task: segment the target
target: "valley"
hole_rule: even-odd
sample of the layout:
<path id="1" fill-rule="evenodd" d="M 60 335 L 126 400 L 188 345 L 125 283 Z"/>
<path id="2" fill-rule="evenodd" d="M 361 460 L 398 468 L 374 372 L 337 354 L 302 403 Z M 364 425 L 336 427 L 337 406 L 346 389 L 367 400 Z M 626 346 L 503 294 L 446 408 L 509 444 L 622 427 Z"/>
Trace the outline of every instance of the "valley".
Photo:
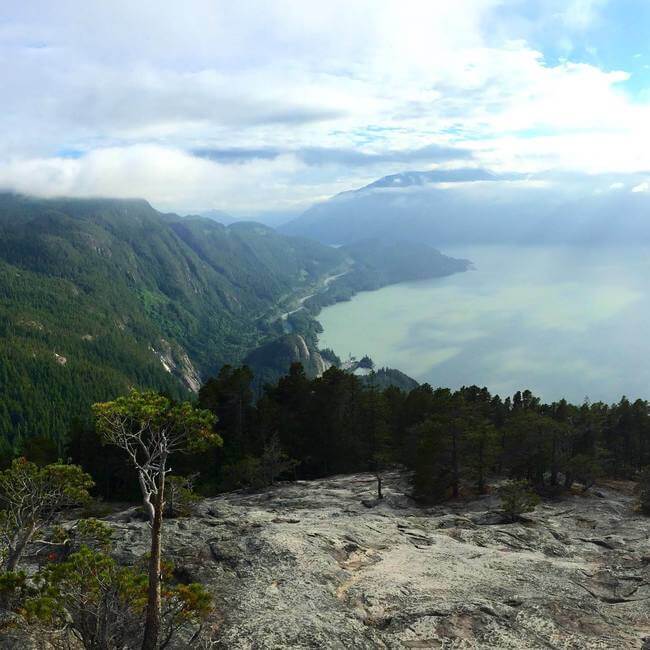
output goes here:
<path id="1" fill-rule="evenodd" d="M 296 305 L 289 311 L 283 313 L 280 317 L 285 333 L 290 333 L 291 327 L 287 322 L 289 317 L 294 314 L 303 309 L 305 302 L 309 300 L 320 293 L 324 292 L 328 289 L 330 284 L 350 272 L 349 268 L 348 270 L 323 278 L 316 290 L 301 297 L 296 301 Z"/>
<path id="2" fill-rule="evenodd" d="M 0 383 L 4 389 L 0 405 L 0 426 L 7 444 L 19 447 L 25 436 L 40 435 L 62 439 L 74 418 L 86 417 L 91 402 L 112 397 L 134 385 L 161 390 L 179 398 L 197 392 L 203 382 L 226 364 L 240 364 L 249 357 L 261 381 L 274 381 L 287 372 L 291 361 L 316 359 L 306 365 L 311 376 L 328 367 L 319 360 L 316 337 L 320 327 L 314 317 L 322 306 L 348 299 L 357 292 L 420 277 L 433 277 L 465 270 L 466 262 L 450 259 L 431 248 L 405 244 L 388 248 L 377 242 L 339 248 L 304 239 L 284 236 L 261 224 L 240 222 L 225 226 L 211 219 L 159 213 L 143 200 L 86 199 L 39 199 L 13 194 L 0 194 Z M 287 348 L 273 344 L 290 332 L 297 337 Z"/>

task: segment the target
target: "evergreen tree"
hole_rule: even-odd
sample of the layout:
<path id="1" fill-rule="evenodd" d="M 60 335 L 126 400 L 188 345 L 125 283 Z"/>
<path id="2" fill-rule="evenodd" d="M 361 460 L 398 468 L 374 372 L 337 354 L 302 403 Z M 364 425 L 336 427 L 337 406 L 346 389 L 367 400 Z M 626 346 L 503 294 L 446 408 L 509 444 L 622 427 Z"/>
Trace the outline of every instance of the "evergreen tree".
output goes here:
<path id="1" fill-rule="evenodd" d="M 165 485 L 169 459 L 173 454 L 188 450 L 201 450 L 222 444 L 222 439 L 211 429 L 216 419 L 209 411 L 196 409 L 189 403 L 174 404 L 166 397 L 150 392 L 139 392 L 133 389 L 129 395 L 107 403 L 95 404 L 93 408 L 99 429 L 107 443 L 114 445 L 125 452 L 130 462 L 137 472 L 144 506 L 151 528 L 151 550 L 149 560 L 147 606 L 142 650 L 157 650 L 161 637 L 161 562 L 163 517 L 165 506 Z"/>

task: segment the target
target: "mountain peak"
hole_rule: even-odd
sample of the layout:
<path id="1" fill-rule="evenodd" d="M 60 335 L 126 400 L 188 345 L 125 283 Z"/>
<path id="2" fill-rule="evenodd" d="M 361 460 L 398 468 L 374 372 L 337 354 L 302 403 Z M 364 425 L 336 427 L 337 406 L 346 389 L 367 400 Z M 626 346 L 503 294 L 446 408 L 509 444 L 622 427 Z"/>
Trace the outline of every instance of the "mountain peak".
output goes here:
<path id="1" fill-rule="evenodd" d="M 361 188 L 357 192 L 378 188 L 399 188 L 428 185 L 432 183 L 455 182 L 468 182 L 501 180 L 503 177 L 487 170 L 478 168 L 460 168 L 458 169 L 438 169 L 426 171 L 409 171 L 385 176 Z"/>

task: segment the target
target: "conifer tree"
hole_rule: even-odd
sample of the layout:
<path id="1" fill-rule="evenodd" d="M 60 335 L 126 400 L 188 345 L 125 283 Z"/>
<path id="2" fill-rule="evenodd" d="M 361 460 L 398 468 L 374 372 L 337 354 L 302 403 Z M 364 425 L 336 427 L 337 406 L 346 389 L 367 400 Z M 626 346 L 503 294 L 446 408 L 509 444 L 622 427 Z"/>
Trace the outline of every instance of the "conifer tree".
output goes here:
<path id="1" fill-rule="evenodd" d="M 173 453 L 201 450 L 222 444 L 222 440 L 212 429 L 216 419 L 210 411 L 196 409 L 188 402 L 176 404 L 167 398 L 152 392 L 141 392 L 134 389 L 127 395 L 111 402 L 95 404 L 93 408 L 98 428 L 107 443 L 117 446 L 125 452 L 137 473 L 143 501 L 151 529 L 151 549 L 149 562 L 147 610 L 142 650 L 154 650 L 158 647 L 161 631 L 161 560 L 163 516 L 165 505 L 165 479 L 170 470 L 169 461 Z"/>

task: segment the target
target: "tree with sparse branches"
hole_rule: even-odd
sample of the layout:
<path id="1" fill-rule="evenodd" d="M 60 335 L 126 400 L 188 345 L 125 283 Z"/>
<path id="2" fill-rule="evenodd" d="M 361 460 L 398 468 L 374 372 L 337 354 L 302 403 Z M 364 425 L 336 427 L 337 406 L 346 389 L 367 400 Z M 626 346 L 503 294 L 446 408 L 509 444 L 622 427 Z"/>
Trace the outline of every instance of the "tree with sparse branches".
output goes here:
<path id="1" fill-rule="evenodd" d="M 90 498 L 88 490 L 93 486 L 92 478 L 76 465 L 52 464 L 41 467 L 22 458 L 14 460 L 10 468 L 0 473 L 0 542 L 2 546 L 1 569 L 7 572 L 15 571 L 28 545 L 39 531 L 51 524 L 61 510 L 87 502 Z"/>
<path id="2" fill-rule="evenodd" d="M 295 468 L 300 463 L 297 461 L 288 457 L 281 447 L 278 435 L 274 433 L 264 446 L 263 452 L 261 458 L 261 463 L 262 479 L 265 486 L 272 486 L 278 476 Z"/>
<path id="3" fill-rule="evenodd" d="M 149 563 L 147 608 L 142 650 L 155 650 L 159 646 L 161 631 L 161 558 L 163 517 L 165 505 L 165 479 L 171 468 L 167 465 L 173 453 L 196 452 L 222 444 L 222 438 L 212 430 L 216 419 L 210 411 L 198 409 L 188 402 L 175 403 L 166 397 L 151 391 L 142 392 L 134 389 L 127 395 L 110 402 L 94 404 L 93 409 L 97 426 L 105 442 L 125 451 L 138 476 L 144 506 L 151 529 L 151 549 Z"/>
<path id="4" fill-rule="evenodd" d="M 168 476 L 166 489 L 167 493 L 165 512 L 165 517 L 172 517 L 187 516 L 191 515 L 194 510 L 197 503 L 200 499 L 199 495 L 194 491 L 194 484 L 198 475 L 197 473 L 187 476 L 180 476 L 172 475 Z"/>

